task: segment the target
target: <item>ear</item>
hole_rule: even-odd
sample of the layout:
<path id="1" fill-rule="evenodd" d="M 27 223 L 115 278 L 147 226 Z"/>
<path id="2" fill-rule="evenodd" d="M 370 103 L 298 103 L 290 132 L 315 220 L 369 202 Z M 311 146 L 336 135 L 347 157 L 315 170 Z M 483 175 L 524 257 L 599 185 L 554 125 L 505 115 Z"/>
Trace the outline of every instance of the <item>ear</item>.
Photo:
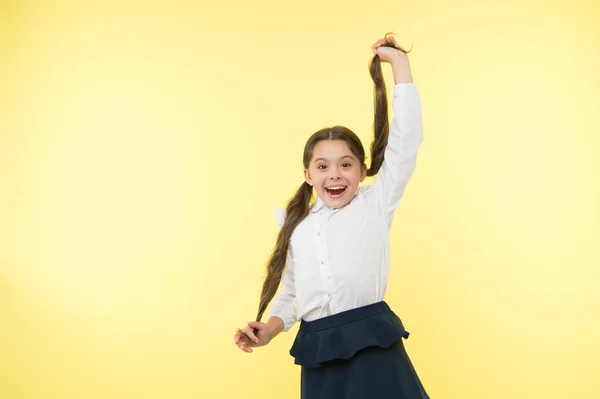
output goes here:
<path id="1" fill-rule="evenodd" d="M 307 168 L 306 170 L 305 168 L 304 173 L 304 177 L 306 182 L 311 186 L 313 186 L 313 184 L 312 180 L 310 176 L 310 173 Z"/>
<path id="2" fill-rule="evenodd" d="M 367 175 L 367 168 L 365 164 L 363 164 L 361 170 L 360 178 L 360 182 L 363 182 Z"/>

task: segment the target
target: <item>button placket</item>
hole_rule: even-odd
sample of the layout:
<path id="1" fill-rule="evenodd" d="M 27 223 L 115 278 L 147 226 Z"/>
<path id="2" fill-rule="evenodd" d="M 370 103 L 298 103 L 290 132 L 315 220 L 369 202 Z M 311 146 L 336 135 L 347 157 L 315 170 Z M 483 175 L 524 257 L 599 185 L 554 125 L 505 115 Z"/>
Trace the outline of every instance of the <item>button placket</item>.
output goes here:
<path id="1" fill-rule="evenodd" d="M 318 214 L 316 218 L 315 219 L 315 241 L 316 253 L 318 261 L 319 261 L 320 265 L 323 265 L 324 261 L 323 253 L 322 232 L 321 214 Z"/>
<path id="2" fill-rule="evenodd" d="M 327 248 L 327 234 L 329 217 L 329 213 L 325 212 L 321 215 L 322 219 L 320 224 L 321 250 L 321 280 L 326 292 L 323 300 L 327 310 L 327 314 L 331 314 L 331 309 L 330 305 L 333 295 L 333 289 L 332 268 L 328 257 Z"/>

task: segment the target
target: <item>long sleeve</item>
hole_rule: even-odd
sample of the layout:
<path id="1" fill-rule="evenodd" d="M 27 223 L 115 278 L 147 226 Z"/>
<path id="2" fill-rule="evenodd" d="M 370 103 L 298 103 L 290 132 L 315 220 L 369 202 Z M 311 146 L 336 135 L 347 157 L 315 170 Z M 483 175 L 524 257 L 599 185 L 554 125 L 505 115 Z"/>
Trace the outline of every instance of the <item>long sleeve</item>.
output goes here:
<path id="1" fill-rule="evenodd" d="M 293 270 L 293 266 L 290 247 L 287 253 L 286 263 L 281 280 L 281 289 L 272 302 L 268 318 L 275 316 L 280 318 L 284 324 L 284 331 L 287 331 L 296 323 L 297 319 L 295 308 L 295 288 Z M 285 211 L 281 209 L 276 209 L 276 216 L 279 227 L 282 227 L 285 219 Z"/>
<path id="2" fill-rule="evenodd" d="M 281 280 L 281 289 L 272 302 L 269 317 L 276 316 L 282 320 L 284 324 L 284 331 L 288 331 L 297 321 L 296 313 L 294 308 L 295 294 L 295 288 L 293 274 L 293 269 L 290 254 L 289 250 L 284 271 Z"/>
<path id="3" fill-rule="evenodd" d="M 416 85 L 412 83 L 395 84 L 392 102 L 394 113 L 394 118 L 390 126 L 388 142 L 384 155 L 384 160 L 371 191 L 373 203 L 378 213 L 387 216 L 391 215 L 400 201 L 407 185 L 415 169 L 418 150 L 423 140 L 423 132 L 420 97 Z"/>

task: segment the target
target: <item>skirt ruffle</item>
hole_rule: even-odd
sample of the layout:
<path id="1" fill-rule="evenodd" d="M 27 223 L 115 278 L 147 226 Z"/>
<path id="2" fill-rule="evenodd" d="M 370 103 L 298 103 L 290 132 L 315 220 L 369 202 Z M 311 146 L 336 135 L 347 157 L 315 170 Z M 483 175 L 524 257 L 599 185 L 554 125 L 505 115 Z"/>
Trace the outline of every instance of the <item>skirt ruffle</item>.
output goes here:
<path id="1" fill-rule="evenodd" d="M 339 313 L 335 315 L 309 322 L 302 321 L 299 332 L 289 353 L 295 358 L 295 364 L 301 365 L 308 368 L 317 368 L 328 361 L 349 359 L 363 349 L 370 347 L 388 348 L 402 338 L 408 338 L 409 334 L 405 329 L 399 317 L 398 317 L 384 301 L 370 305 Z"/>
<path id="2" fill-rule="evenodd" d="M 409 336 L 400 319 L 384 301 L 309 322 L 303 321 L 290 352 L 295 359 L 295 363 L 301 365 L 301 399 L 429 399 L 406 351 L 403 342 Z"/>

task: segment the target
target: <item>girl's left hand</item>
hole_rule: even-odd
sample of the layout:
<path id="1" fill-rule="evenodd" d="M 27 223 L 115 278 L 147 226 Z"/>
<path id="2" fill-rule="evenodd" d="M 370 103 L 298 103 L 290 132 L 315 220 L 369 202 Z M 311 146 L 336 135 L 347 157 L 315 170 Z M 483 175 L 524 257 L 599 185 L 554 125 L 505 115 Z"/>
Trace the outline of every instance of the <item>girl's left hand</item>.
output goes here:
<path id="1" fill-rule="evenodd" d="M 398 48 L 402 49 L 394 37 L 390 35 L 386 38 L 381 39 L 376 42 L 372 45 L 372 50 L 374 54 L 379 56 L 381 61 L 384 62 L 393 63 L 402 60 L 408 62 L 408 58 L 406 53 L 402 51 L 397 49 Z M 386 45 L 386 41 L 391 41 L 396 48 L 390 47 Z"/>

